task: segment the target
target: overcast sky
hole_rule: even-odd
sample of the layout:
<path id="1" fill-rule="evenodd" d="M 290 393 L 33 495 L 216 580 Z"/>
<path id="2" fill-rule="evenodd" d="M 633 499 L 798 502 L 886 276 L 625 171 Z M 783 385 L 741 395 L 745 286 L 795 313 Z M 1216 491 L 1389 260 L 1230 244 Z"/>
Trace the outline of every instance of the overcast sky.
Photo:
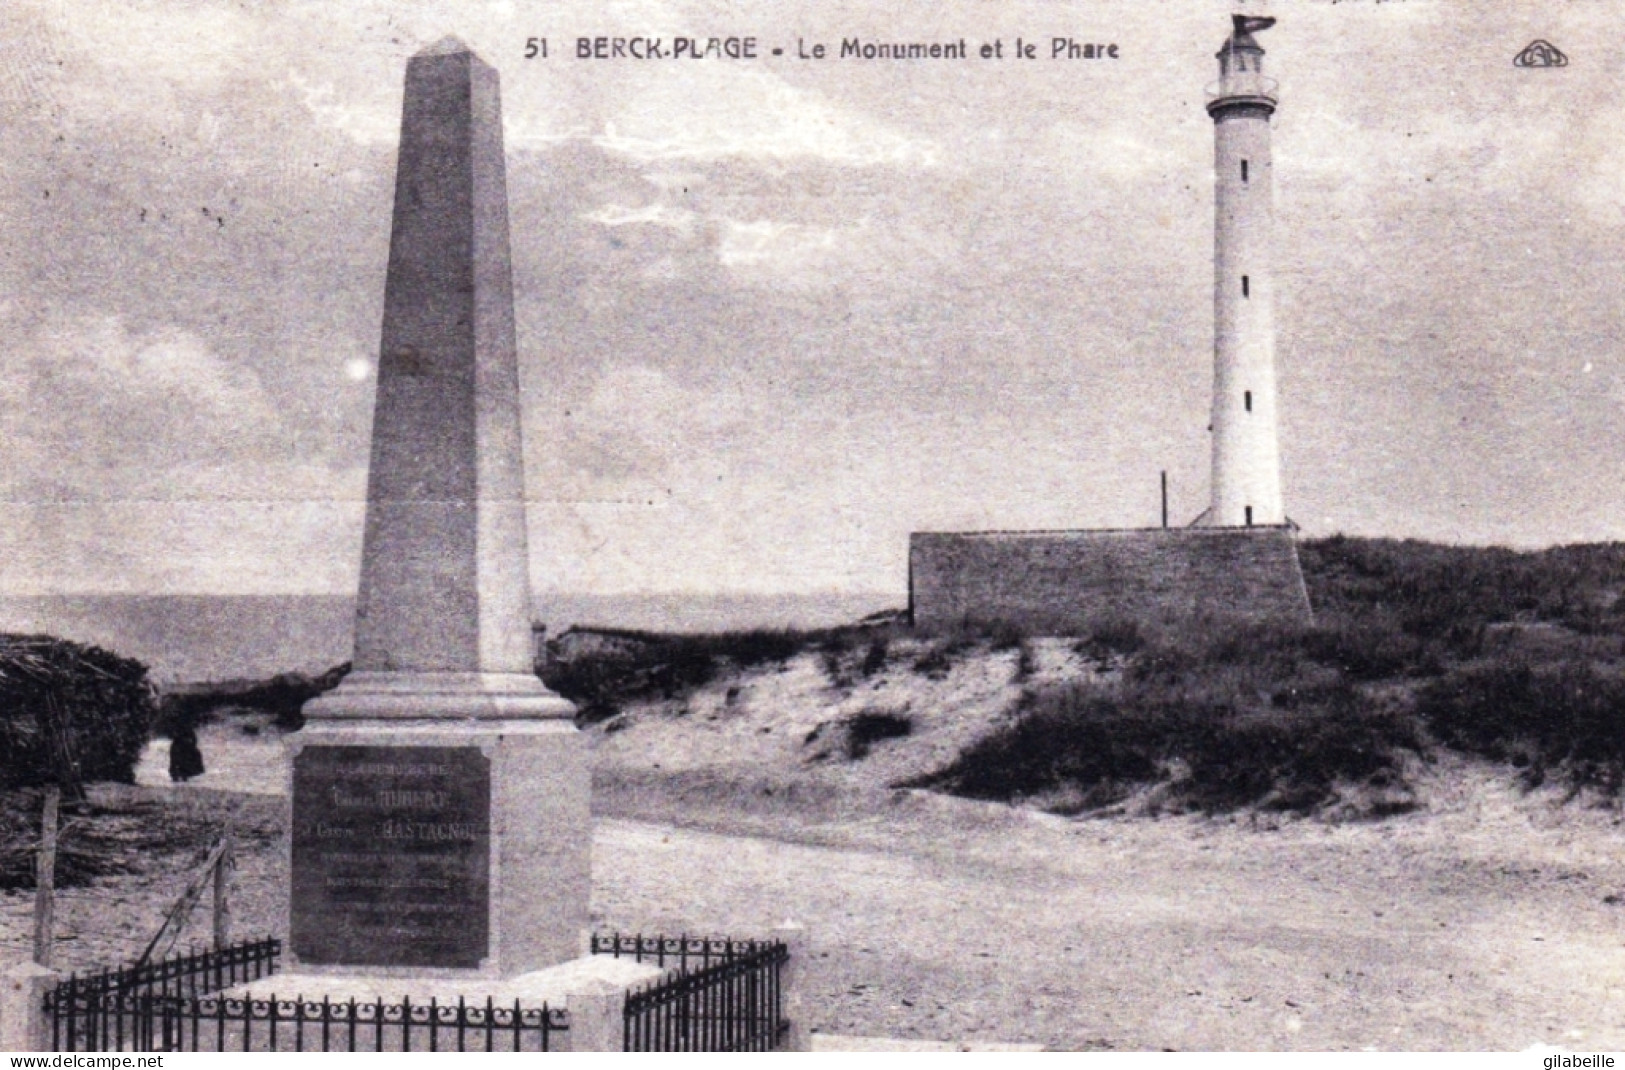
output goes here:
<path id="1" fill-rule="evenodd" d="M 129 0 L 7 0 L 0 26 L 0 592 L 350 592 L 355 582 L 404 64 L 416 49 L 454 32 L 502 73 L 535 582 L 543 590 L 903 590 L 910 530 L 1138 526 L 1158 522 L 1157 471 L 1169 470 L 1176 522 L 1206 505 L 1212 325 L 1211 123 L 1201 107 L 1229 21 L 1224 3 L 694 3 Z M 1268 4 L 1281 23 L 1261 37 L 1282 98 L 1275 125 L 1281 447 L 1288 514 L 1311 536 L 1339 532 L 1527 545 L 1625 538 L 1625 270 L 1625 15 L 1604 4 L 1391 2 Z M 746 62 L 577 61 L 577 35 L 751 35 L 788 53 Z M 1038 61 L 800 61 L 796 41 L 992 39 L 1040 41 Z M 1119 44 L 1118 60 L 1049 61 L 1048 39 L 1061 34 Z M 1517 70 L 1512 57 L 1537 36 L 1570 55 L 1563 70 Z M 546 35 L 550 58 L 524 59 L 525 38 Z"/>

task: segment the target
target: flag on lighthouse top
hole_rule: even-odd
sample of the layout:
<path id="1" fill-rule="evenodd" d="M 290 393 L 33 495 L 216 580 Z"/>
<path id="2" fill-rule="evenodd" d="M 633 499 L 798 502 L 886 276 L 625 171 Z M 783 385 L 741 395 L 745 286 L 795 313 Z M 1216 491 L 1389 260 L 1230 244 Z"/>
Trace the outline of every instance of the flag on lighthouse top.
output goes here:
<path id="1" fill-rule="evenodd" d="M 1228 51 L 1247 50 L 1263 51 L 1252 35 L 1269 28 L 1275 24 L 1276 19 L 1272 17 L 1237 15 L 1233 15 L 1233 33 L 1226 47 Z"/>

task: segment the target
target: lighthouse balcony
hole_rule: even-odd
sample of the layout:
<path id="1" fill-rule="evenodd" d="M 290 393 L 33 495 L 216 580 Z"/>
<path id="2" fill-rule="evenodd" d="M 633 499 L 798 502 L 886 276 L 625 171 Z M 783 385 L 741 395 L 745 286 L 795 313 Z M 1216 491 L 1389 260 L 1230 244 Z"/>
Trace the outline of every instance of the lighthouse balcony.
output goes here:
<path id="1" fill-rule="evenodd" d="M 1218 82 L 1209 84 L 1204 90 L 1208 100 L 1207 108 L 1212 113 L 1217 107 L 1233 104 L 1251 103 L 1264 105 L 1273 109 L 1278 101 L 1276 80 L 1253 71 L 1231 71 Z"/>

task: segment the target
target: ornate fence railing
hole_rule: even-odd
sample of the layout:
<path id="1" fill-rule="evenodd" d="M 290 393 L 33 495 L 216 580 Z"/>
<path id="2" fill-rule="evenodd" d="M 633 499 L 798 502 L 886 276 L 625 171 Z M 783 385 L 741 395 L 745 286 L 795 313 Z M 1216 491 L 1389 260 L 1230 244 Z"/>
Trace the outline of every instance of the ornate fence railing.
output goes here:
<path id="1" fill-rule="evenodd" d="M 140 1028 L 129 1013 L 140 1000 L 194 998 L 260 979 L 275 972 L 282 942 L 269 937 L 216 949 L 184 954 L 82 976 L 75 973 L 45 992 L 45 1011 L 50 1021 L 54 1051 L 122 1050 L 128 1036 Z"/>
<path id="2" fill-rule="evenodd" d="M 66 980 L 46 992 L 45 1006 L 54 1051 L 552 1051 L 556 1035 L 568 1029 L 568 1013 L 562 1008 L 500 1003 L 488 998 L 481 1002 L 397 1002 L 290 998 L 232 998 L 220 992 L 274 974 L 281 941 L 269 939 Z"/>
<path id="3" fill-rule="evenodd" d="M 676 973 L 628 993 L 624 1010 L 624 1051 L 768 1051 L 777 1048 L 790 1027 L 783 1015 L 783 970 L 790 957 L 787 946 L 781 942 L 717 940 L 613 935 L 604 937 L 593 935 L 592 952 L 627 957 L 676 969 Z"/>
<path id="4" fill-rule="evenodd" d="M 743 956 L 773 946 L 774 942 L 765 940 L 734 940 L 725 938 L 628 934 L 616 933 L 608 934 L 592 933 L 590 948 L 592 954 L 631 958 L 639 962 L 648 962 L 660 967 L 686 972 Z"/>
<path id="5" fill-rule="evenodd" d="M 489 997 L 481 1003 L 424 1001 L 344 1001 L 267 998 L 185 997 L 108 993 L 78 1005 L 104 1027 L 98 1035 L 57 1050 L 226 1052 L 335 1051 L 362 1052 L 454 1051 L 541 1052 L 553 1050 L 555 1035 L 568 1030 L 568 1013 L 562 1008 L 498 1004 Z"/>
<path id="6" fill-rule="evenodd" d="M 456 1002 L 311 999 L 229 994 L 232 989 L 274 976 L 283 945 L 278 939 L 265 939 L 62 980 L 44 992 L 42 1025 L 55 1051 L 551 1051 L 572 1025 L 568 1008 L 460 999 Z M 766 1051 L 780 1047 L 790 1028 L 784 1012 L 789 945 L 780 941 L 595 934 L 590 945 L 593 954 L 627 957 L 663 968 L 666 975 L 628 993 L 619 1012 L 623 1051 Z M 578 1041 L 598 1044 L 598 1026 Z M 616 1019 L 602 1020 L 612 1044 Z"/>

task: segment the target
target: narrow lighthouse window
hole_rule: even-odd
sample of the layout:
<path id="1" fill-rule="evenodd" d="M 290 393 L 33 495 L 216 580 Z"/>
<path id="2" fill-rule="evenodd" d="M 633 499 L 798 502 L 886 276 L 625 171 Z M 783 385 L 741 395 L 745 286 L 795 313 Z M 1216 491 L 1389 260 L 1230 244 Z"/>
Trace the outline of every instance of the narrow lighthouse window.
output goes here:
<path id="1" fill-rule="evenodd" d="M 1240 161 L 1240 176 L 1243 183 L 1248 183 L 1248 161 L 1244 159 Z"/>
<path id="2" fill-rule="evenodd" d="M 1250 297 L 1250 281 L 1249 276 L 1243 275 L 1241 278 L 1241 285 L 1243 296 L 1246 297 Z"/>
<path id="3" fill-rule="evenodd" d="M 1252 395 L 1250 391 L 1244 391 L 1244 403 L 1245 411 L 1250 412 L 1252 411 Z"/>

